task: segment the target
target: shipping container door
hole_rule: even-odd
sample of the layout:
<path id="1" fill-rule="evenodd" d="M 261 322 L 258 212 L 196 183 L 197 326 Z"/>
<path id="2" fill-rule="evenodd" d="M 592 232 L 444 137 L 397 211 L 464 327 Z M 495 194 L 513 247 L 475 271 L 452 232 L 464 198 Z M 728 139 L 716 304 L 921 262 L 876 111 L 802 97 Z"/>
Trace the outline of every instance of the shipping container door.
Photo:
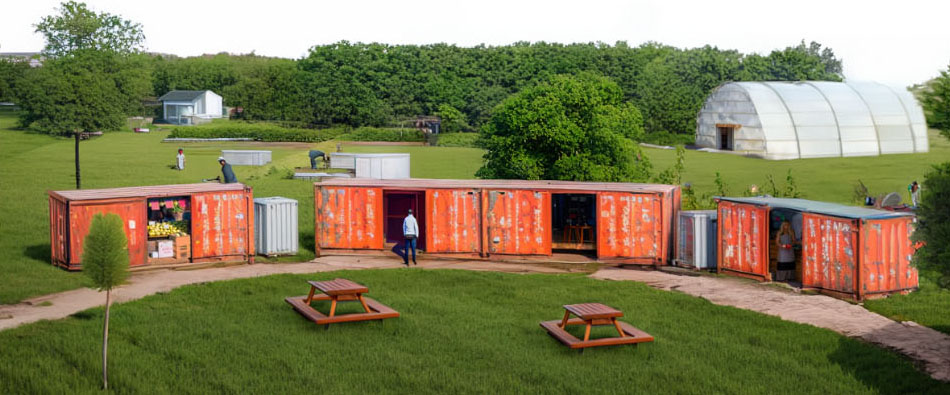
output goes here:
<path id="1" fill-rule="evenodd" d="M 488 247 L 489 253 L 502 254 L 533 255 L 551 255 L 551 193 L 526 190 L 490 190 L 483 193 L 487 193 L 487 207 Z"/>
<path id="2" fill-rule="evenodd" d="M 126 235 L 130 261 L 129 265 L 133 267 L 145 264 L 147 240 L 147 231 L 146 208 L 144 200 L 83 204 L 72 203 L 69 208 L 70 216 L 69 220 L 70 232 L 70 260 L 73 264 L 81 262 L 84 241 L 94 216 L 100 213 L 113 213 L 118 215 L 122 218 Z"/>
<path id="3" fill-rule="evenodd" d="M 445 190 L 426 190 L 425 200 L 427 220 L 426 224 L 427 252 L 458 253 L 477 253 L 481 251 L 481 216 L 479 196 L 478 191 L 471 189 Z"/>
<path id="4" fill-rule="evenodd" d="M 802 230 L 803 254 L 802 282 L 804 287 L 817 288 L 847 293 L 853 293 L 855 288 L 855 277 L 857 261 L 857 243 L 858 221 L 809 213 L 804 213 Z"/>
<path id="5" fill-rule="evenodd" d="M 913 229 L 912 219 L 908 217 L 891 219 L 869 220 L 862 224 L 861 234 L 861 259 L 859 267 L 859 299 L 868 294 L 897 291 L 916 288 L 918 284 L 918 274 L 916 269 L 910 265 L 914 250 L 910 235 Z"/>
<path id="6" fill-rule="evenodd" d="M 383 226 L 384 221 L 383 208 L 383 194 L 381 188 L 343 187 L 317 187 L 315 194 L 316 205 L 315 209 L 316 233 L 317 242 L 321 248 L 354 249 L 382 249 L 384 244 L 384 237 Z"/>
<path id="7" fill-rule="evenodd" d="M 652 260 L 650 261 L 662 260 L 663 227 L 662 218 L 663 213 L 660 200 L 654 195 L 635 194 L 620 192 L 599 192 L 597 203 L 598 218 L 597 223 L 597 258 L 607 258 L 614 257 Z"/>
<path id="8" fill-rule="evenodd" d="M 50 196 L 49 201 L 50 236 L 51 246 L 51 261 L 55 264 L 68 264 L 67 247 L 68 242 L 66 239 L 68 233 L 67 230 L 68 223 L 67 219 L 68 215 L 67 208 L 67 204 L 63 201 Z"/>
<path id="9" fill-rule="evenodd" d="M 719 257 L 719 269 L 736 272 L 766 281 L 771 279 L 769 268 L 768 251 L 769 245 L 768 208 L 764 207 L 725 201 L 720 201 L 718 205 L 718 212 L 719 236 L 720 244 L 718 253 Z"/>
<path id="10" fill-rule="evenodd" d="M 249 243 L 253 243 L 248 231 L 249 213 L 249 198 L 244 190 L 240 191 L 228 191 L 197 193 L 192 196 L 192 259 L 198 259 L 216 257 L 224 257 L 245 256 L 253 253 Z"/>

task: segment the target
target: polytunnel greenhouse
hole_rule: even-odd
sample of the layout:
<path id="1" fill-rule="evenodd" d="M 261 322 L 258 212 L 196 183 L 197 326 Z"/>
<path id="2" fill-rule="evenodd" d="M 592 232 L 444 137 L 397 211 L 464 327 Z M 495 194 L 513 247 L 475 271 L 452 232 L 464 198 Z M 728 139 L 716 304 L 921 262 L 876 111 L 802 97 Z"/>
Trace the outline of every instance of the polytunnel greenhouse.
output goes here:
<path id="1" fill-rule="evenodd" d="M 801 82 L 730 82 L 717 87 L 706 100 L 697 118 L 696 146 L 706 148 L 737 152 L 769 159 L 791 159 L 848 156 L 866 156 L 901 153 L 920 153 L 928 151 L 927 130 L 922 110 L 910 92 L 873 82 L 844 82 L 805 81 Z"/>

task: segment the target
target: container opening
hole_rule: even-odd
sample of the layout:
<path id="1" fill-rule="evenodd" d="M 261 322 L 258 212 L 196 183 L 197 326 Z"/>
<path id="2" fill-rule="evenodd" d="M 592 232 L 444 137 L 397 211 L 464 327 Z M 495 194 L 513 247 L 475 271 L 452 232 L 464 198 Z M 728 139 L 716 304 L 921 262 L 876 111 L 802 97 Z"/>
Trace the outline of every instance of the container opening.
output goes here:
<path id="1" fill-rule="evenodd" d="M 596 194 L 552 194 L 551 203 L 552 217 L 552 250 L 583 251 L 596 252 Z"/>
<path id="2" fill-rule="evenodd" d="M 147 199 L 146 210 L 146 216 L 148 220 L 147 231 L 147 263 L 152 264 L 168 264 L 187 263 L 191 261 L 192 207 L 190 196 L 175 196 L 171 197 L 153 198 Z"/>
<path id="3" fill-rule="evenodd" d="M 801 211 L 781 208 L 773 208 L 769 215 L 769 266 L 773 282 L 784 282 L 796 287 L 801 287 L 802 281 L 802 231 L 803 219 Z M 787 222 L 789 226 L 782 227 Z"/>
<path id="4" fill-rule="evenodd" d="M 383 197 L 383 208 L 385 215 L 384 235 L 386 243 L 402 244 L 406 241 L 403 232 L 403 223 L 410 209 L 411 209 L 418 225 L 419 233 L 416 241 L 418 250 L 424 250 L 426 235 L 424 235 L 426 222 L 425 213 L 425 193 L 418 191 L 397 191 L 391 192 L 385 191 Z"/>

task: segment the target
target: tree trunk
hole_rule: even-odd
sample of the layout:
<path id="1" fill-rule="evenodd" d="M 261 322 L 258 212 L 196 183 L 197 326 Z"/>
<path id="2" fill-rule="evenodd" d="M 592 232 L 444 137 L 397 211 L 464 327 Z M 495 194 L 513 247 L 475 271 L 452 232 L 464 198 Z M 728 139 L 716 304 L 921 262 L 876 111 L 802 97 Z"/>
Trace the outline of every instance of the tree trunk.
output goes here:
<path id="1" fill-rule="evenodd" d="M 75 161 L 75 169 L 76 189 L 81 189 L 80 176 L 80 159 L 79 153 L 80 135 L 81 131 L 75 131 L 74 135 L 75 137 L 75 151 L 74 155 Z M 108 291 L 107 293 L 107 300 L 108 298 Z"/>
<path id="2" fill-rule="evenodd" d="M 108 389 L 107 372 L 107 359 L 108 337 L 108 333 L 110 313 L 110 298 L 111 290 L 106 290 L 106 302 L 103 335 L 102 358 L 103 386 L 104 390 Z"/>

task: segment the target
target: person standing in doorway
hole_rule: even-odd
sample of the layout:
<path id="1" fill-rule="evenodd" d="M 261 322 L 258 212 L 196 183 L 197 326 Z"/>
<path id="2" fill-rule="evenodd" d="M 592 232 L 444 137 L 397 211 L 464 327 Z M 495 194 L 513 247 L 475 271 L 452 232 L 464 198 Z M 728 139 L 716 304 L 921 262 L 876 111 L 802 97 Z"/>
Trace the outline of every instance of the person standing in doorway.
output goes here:
<path id="1" fill-rule="evenodd" d="M 917 181 L 915 179 L 908 187 L 913 207 L 916 208 L 918 205 L 920 197 L 920 187 Z"/>
<path id="2" fill-rule="evenodd" d="M 794 279 L 795 267 L 795 253 L 793 248 L 793 244 L 796 238 L 790 222 L 786 221 L 782 222 L 780 229 L 775 239 L 778 250 L 777 259 L 776 281 L 789 281 Z"/>
<path id="3" fill-rule="evenodd" d="M 416 240 L 419 234 L 418 224 L 410 208 L 407 215 L 404 220 L 403 226 L 403 230 L 405 241 L 404 264 L 409 267 L 409 254 L 411 248 L 412 260 L 413 264 L 417 265 L 416 258 Z"/>
<path id="4" fill-rule="evenodd" d="M 236 183 L 238 182 L 230 164 L 227 163 L 224 157 L 219 157 L 218 161 L 222 168 L 223 183 Z"/>
<path id="5" fill-rule="evenodd" d="M 179 148 L 178 151 L 176 159 L 177 159 L 177 170 L 181 171 L 182 170 L 184 169 L 185 165 L 185 156 L 183 152 L 183 149 Z"/>

